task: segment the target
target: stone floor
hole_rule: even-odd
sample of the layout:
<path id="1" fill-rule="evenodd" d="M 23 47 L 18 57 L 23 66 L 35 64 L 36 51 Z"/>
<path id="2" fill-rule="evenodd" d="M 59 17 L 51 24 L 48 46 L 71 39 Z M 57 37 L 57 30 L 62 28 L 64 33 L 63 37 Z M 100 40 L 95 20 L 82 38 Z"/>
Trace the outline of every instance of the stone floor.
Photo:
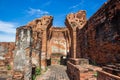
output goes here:
<path id="1" fill-rule="evenodd" d="M 66 72 L 66 66 L 58 65 L 51 65 L 53 66 L 49 66 L 47 71 L 43 74 L 42 75 L 37 77 L 37 80 L 69 80 L 68 76 Z"/>

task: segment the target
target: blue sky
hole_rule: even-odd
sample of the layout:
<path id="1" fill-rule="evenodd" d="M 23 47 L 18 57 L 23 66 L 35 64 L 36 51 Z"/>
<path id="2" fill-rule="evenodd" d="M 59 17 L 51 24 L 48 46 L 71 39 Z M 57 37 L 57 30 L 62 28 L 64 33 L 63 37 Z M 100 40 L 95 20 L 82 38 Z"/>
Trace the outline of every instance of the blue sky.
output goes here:
<path id="1" fill-rule="evenodd" d="M 15 41 L 15 38 L 16 28 L 23 25 L 27 24 L 28 22 L 34 20 L 32 19 L 38 18 L 44 15 L 49 15 L 54 16 L 53 25 L 56 26 L 65 26 L 64 23 L 66 15 L 70 13 L 74 13 L 79 11 L 80 10 L 86 10 L 87 14 L 87 19 L 88 19 L 101 7 L 103 3 L 107 1 L 108 0 L 0 0 L 0 42 L 4 42 Z"/>

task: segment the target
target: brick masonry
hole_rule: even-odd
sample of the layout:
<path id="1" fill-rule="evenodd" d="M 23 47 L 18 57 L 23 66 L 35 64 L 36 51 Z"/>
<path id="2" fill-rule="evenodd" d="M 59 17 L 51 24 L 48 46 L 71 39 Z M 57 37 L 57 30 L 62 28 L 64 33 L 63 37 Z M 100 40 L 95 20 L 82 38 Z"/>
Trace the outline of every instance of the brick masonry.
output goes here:
<path id="1" fill-rule="evenodd" d="M 86 23 L 87 19 L 86 21 L 86 12 L 83 10 L 80 11 L 76 13 L 72 13 L 67 15 L 66 18 L 65 23 L 67 28 L 68 28 L 70 35 L 70 40 L 71 38 L 70 42 L 71 46 L 70 47 L 70 53 L 69 57 L 73 58 L 77 58 L 79 54 L 80 57 L 79 52 L 80 49 L 77 49 L 80 47 L 78 43 L 76 42 L 80 39 L 76 38 L 78 37 L 77 34 L 77 29 L 82 29 Z"/>
<path id="2" fill-rule="evenodd" d="M 15 43 L 13 42 L 0 42 L 0 54 L 1 52 L 0 56 L 0 60 L 6 60 L 8 63 L 9 64 L 13 65 L 12 60 L 13 62 L 13 54 L 15 47 Z"/>
<path id="3" fill-rule="evenodd" d="M 40 18 L 34 20 L 27 24 L 27 25 L 17 28 L 15 45 L 14 47 L 14 43 L 0 43 L 0 49 L 1 55 L 0 53 L 0 58 L 3 59 L 6 57 L 10 57 L 11 58 L 9 61 L 12 66 L 14 62 L 14 67 L 11 67 L 14 69 L 13 76 L 14 79 L 20 78 L 22 79 L 29 80 L 31 79 L 32 67 L 41 67 L 42 70 L 46 70 L 45 69 L 47 65 L 47 60 L 50 59 L 52 54 L 55 53 L 55 54 L 59 53 L 66 56 L 68 59 L 71 58 L 74 60 L 78 60 L 78 58 L 83 58 L 88 59 L 91 63 L 98 64 L 102 65 L 111 63 L 119 63 L 120 61 L 120 10 L 120 1 L 118 0 L 108 0 L 88 21 L 86 18 L 86 11 L 82 10 L 76 13 L 67 14 L 65 22 L 66 26 L 65 28 L 57 28 L 52 26 L 53 17 L 51 16 L 44 16 Z M 72 73 L 76 75 L 80 74 Z M 14 51 L 14 56 L 13 53 L 13 49 Z"/>
<path id="4" fill-rule="evenodd" d="M 13 55 L 15 47 L 15 43 L 13 42 L 0 42 L 0 78 L 12 78 L 13 68 Z M 9 69 L 8 67 L 9 65 Z"/>
<path id="5" fill-rule="evenodd" d="M 90 18 L 82 29 L 78 29 L 77 32 L 77 44 L 79 44 L 78 48 L 79 50 L 79 54 L 75 54 L 79 57 L 87 58 L 88 59 L 92 62 L 96 63 L 97 64 L 102 64 L 111 63 L 120 62 L 120 27 L 120 1 L 118 0 L 109 0 L 108 2 L 104 3 L 104 5 Z"/>

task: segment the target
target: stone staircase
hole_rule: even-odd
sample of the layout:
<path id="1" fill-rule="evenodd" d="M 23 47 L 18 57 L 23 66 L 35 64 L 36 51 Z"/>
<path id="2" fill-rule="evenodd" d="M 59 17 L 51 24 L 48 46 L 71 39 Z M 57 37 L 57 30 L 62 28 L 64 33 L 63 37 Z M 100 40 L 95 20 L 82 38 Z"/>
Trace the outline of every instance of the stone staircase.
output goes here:
<path id="1" fill-rule="evenodd" d="M 104 69 L 102 70 L 112 74 L 120 77 L 120 63 L 116 63 L 116 64 L 107 65 L 102 67 Z"/>

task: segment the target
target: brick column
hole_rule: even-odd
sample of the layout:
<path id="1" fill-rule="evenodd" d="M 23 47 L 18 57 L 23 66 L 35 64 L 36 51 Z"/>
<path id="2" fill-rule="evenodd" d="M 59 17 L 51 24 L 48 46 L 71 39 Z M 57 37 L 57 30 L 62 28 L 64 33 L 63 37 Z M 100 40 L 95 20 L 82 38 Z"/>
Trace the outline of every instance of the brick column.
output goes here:
<path id="1" fill-rule="evenodd" d="M 41 67 L 44 71 L 45 69 L 45 67 L 47 66 L 46 59 L 47 54 L 46 56 L 47 52 L 47 35 L 46 30 L 43 31 L 42 40 L 42 44 L 41 57 Z"/>
<path id="2" fill-rule="evenodd" d="M 73 30 L 73 45 L 72 43 L 73 47 L 73 58 L 76 58 L 76 30 Z"/>

